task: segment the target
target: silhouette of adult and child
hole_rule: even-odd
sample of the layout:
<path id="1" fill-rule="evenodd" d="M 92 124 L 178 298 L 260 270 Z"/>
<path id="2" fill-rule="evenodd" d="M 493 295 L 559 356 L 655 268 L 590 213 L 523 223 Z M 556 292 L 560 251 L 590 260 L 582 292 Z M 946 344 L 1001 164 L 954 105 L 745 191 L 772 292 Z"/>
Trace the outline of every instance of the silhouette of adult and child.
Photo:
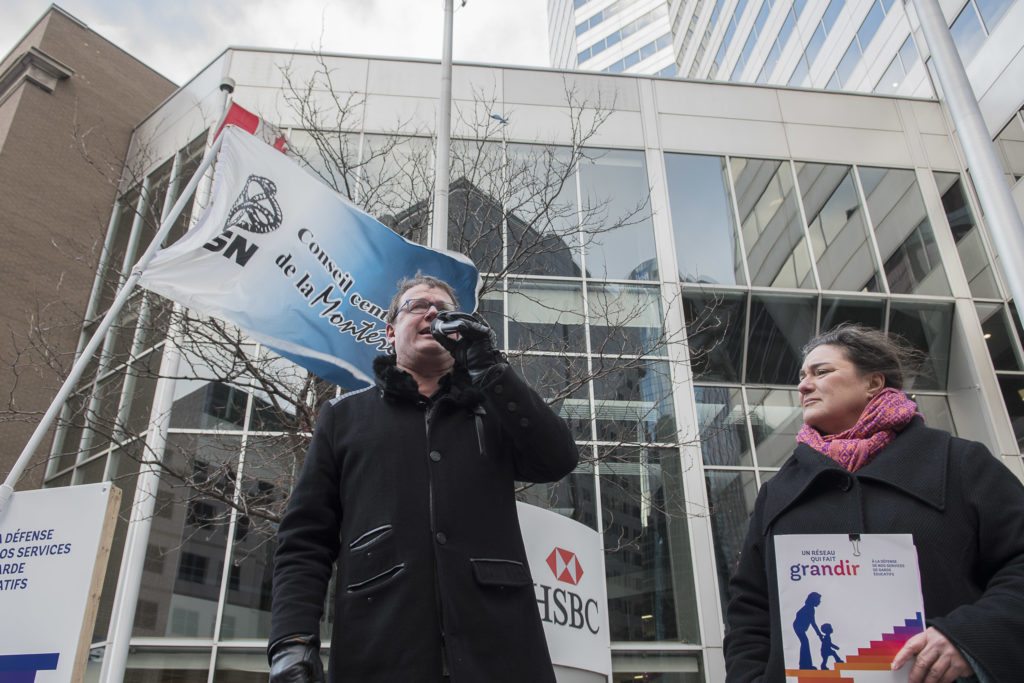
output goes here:
<path id="1" fill-rule="evenodd" d="M 836 664 L 844 662 L 838 655 L 839 647 L 832 642 L 833 626 L 828 623 L 822 624 L 820 630 L 816 623 L 815 616 L 815 608 L 821 604 L 821 595 L 816 592 L 810 592 L 807 597 L 804 604 L 796 613 L 793 623 L 793 627 L 800 642 L 799 669 L 804 670 L 816 670 L 811 653 L 810 643 L 807 634 L 808 629 L 813 627 L 821 642 L 820 650 L 822 659 L 820 670 L 828 670 L 828 660 L 833 658 Z"/>

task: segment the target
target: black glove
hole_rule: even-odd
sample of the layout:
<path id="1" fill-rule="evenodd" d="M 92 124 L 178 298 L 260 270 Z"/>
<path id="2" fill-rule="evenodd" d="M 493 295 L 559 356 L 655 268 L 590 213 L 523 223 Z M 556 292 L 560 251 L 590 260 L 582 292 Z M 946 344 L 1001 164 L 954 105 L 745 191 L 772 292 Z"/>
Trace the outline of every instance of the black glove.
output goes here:
<path id="1" fill-rule="evenodd" d="M 268 647 L 268 655 L 270 662 L 270 683 L 324 683 L 325 679 L 319 651 L 319 640 L 317 636 L 309 635 L 293 635 L 279 639 Z"/>
<path id="2" fill-rule="evenodd" d="M 496 366 L 505 363 L 503 355 L 495 349 L 496 339 L 494 332 L 485 320 L 479 313 L 469 314 L 463 312 L 441 311 L 431 323 L 431 332 L 434 338 L 451 353 L 455 360 L 456 365 L 466 370 L 474 384 L 481 384 L 489 371 Z M 451 333 L 458 333 L 458 340 L 450 337 Z"/>

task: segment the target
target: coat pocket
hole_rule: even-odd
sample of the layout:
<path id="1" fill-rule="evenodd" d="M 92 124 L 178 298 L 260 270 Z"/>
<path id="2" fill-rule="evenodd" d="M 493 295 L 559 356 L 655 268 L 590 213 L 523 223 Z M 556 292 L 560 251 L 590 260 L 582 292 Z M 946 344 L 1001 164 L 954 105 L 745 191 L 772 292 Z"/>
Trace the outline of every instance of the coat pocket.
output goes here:
<path id="1" fill-rule="evenodd" d="M 349 544 L 349 554 L 342 560 L 345 564 L 346 590 L 352 592 L 365 590 L 386 584 L 403 572 L 405 565 L 399 558 L 392 526 L 387 524 L 365 531 Z"/>
<path id="2" fill-rule="evenodd" d="M 479 584 L 485 586 L 512 587 L 523 587 L 532 585 L 532 578 L 528 569 L 522 562 L 504 559 L 477 558 L 470 560 L 472 566 L 474 577 Z"/>

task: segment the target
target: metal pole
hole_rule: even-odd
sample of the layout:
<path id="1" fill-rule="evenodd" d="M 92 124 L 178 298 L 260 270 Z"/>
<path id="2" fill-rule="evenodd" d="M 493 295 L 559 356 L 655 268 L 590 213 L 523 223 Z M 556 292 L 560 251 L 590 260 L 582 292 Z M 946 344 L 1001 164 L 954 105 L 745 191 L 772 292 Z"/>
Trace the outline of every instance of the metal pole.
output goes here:
<path id="1" fill-rule="evenodd" d="M 181 358 L 180 346 L 177 341 L 181 334 L 179 305 L 175 305 L 173 319 L 167 334 L 151 412 L 151 416 L 139 472 L 111 616 L 106 648 L 99 678 L 102 683 L 122 683 L 127 663 L 137 604 L 141 586 L 146 551 L 156 505 L 156 499 L 164 453 L 166 448 L 175 384 Z M 222 82 L 222 112 L 226 111 L 235 83 L 226 76 Z M 204 183 L 195 200 L 202 205 L 208 199 L 212 184 L 212 176 Z M 216 138 L 204 160 L 203 172 L 210 166 L 205 162 L 214 157 L 223 140 L 221 136 Z M 189 195 L 194 187 L 191 182 L 185 193 Z"/>
<path id="2" fill-rule="evenodd" d="M 1019 313 L 1024 317 L 1024 270 L 1015 265 L 1024 255 L 1024 226 L 1007 184 L 973 90 L 937 0 L 913 0 L 918 16 L 947 105 L 975 185 L 988 228 L 1000 258 L 1005 281 Z"/>
<path id="3" fill-rule="evenodd" d="M 454 0 L 444 0 L 444 33 L 442 63 L 441 92 L 438 107 L 436 152 L 435 157 L 435 181 L 433 223 L 430 245 L 437 249 L 447 249 L 450 141 L 451 123 L 452 73 L 452 45 Z"/>
<path id="4" fill-rule="evenodd" d="M 41 420 L 0 488 L 0 516 L 4 511 L 15 486 L 52 423 L 84 372 L 89 362 L 129 297 L 143 270 L 156 253 L 164 237 L 168 233 L 185 206 L 187 198 L 194 192 L 203 174 L 210 166 L 219 148 L 219 143 L 210 149 L 194 176 L 160 228 L 146 251 L 136 264 L 91 338 L 76 361 L 64 383 Z"/>

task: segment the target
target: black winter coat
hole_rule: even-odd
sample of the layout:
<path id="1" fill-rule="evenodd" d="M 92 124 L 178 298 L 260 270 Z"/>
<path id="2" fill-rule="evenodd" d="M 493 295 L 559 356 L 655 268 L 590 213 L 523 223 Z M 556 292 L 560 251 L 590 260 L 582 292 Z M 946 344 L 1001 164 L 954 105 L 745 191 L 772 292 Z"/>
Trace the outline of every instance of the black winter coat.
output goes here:
<path id="1" fill-rule="evenodd" d="M 412 377 L 395 367 L 393 358 L 381 357 L 375 365 L 378 385 L 338 397 L 322 410 L 304 465 L 279 529 L 273 583 L 271 642 L 291 634 L 317 634 L 333 563 L 338 567 L 328 679 L 335 682 L 439 681 L 446 669 L 453 683 L 506 682 L 555 682 L 518 522 L 514 492 L 514 481 L 556 481 L 576 466 L 578 453 L 566 424 L 508 367 L 479 391 L 463 373 L 448 377 L 432 400 L 421 396 Z"/>
<path id="2" fill-rule="evenodd" d="M 777 474 L 763 486 L 756 501 L 745 544 L 730 585 L 725 652 L 728 682 L 781 682 L 785 681 L 772 536 L 786 534 L 829 533 L 911 533 L 918 551 L 926 620 L 982 667 L 989 680 L 999 683 L 1021 682 L 1024 670 L 1024 485 L 983 446 L 925 426 L 917 419 L 869 463 L 853 474 L 802 443 Z"/>

